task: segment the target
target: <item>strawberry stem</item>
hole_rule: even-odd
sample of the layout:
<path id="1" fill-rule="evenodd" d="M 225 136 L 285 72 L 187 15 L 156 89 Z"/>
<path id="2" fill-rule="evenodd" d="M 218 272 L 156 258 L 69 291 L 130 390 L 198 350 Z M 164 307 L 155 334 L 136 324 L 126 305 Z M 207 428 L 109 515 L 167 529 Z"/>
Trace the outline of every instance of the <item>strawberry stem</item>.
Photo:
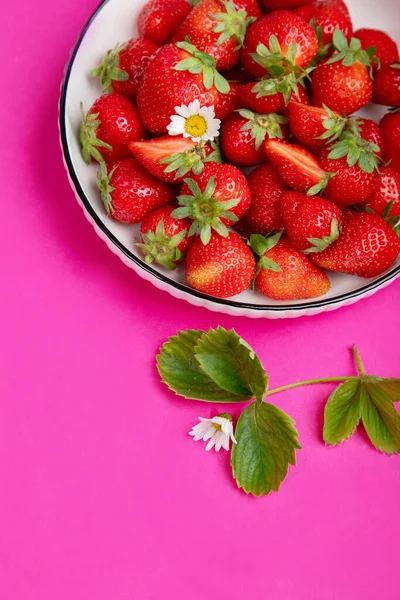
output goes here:
<path id="1" fill-rule="evenodd" d="M 352 350 L 357 367 L 358 371 L 360 375 L 361 376 L 365 375 L 365 371 L 363 365 L 358 351 L 355 345 L 353 345 L 352 348 Z"/>
<path id="2" fill-rule="evenodd" d="M 345 377 L 338 377 L 324 378 L 312 380 L 308 380 L 287 385 L 276 388 L 268 391 L 266 395 L 268 396 L 283 392 L 287 390 L 293 389 L 299 387 L 327 383 L 341 382 L 350 381 L 358 379 L 358 376 L 347 376 Z"/>

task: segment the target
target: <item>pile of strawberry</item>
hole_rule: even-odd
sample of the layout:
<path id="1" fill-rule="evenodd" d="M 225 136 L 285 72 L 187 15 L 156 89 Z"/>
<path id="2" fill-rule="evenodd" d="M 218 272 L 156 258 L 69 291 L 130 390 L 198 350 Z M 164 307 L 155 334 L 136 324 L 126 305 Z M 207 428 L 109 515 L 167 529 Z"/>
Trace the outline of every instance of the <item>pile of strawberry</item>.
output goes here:
<path id="1" fill-rule="evenodd" d="M 331 285 L 325 270 L 371 278 L 380 275 L 394 263 L 399 255 L 400 181 L 400 65 L 397 45 L 385 32 L 369 29 L 353 30 L 350 14 L 343 0 L 255 0 L 176 0 L 150 0 L 140 13 L 137 24 L 140 36 L 107 51 L 102 64 L 91 72 L 100 79 L 105 92 L 82 117 L 80 136 L 85 161 L 98 160 L 101 168 L 97 182 L 108 215 L 125 224 L 141 223 L 141 250 L 147 263 L 156 262 L 170 270 L 185 259 L 187 283 L 194 289 L 223 299 L 237 295 L 253 284 L 266 297 L 279 300 L 312 298 L 327 293 Z M 379 124 L 353 114 L 370 102 L 392 107 Z"/>

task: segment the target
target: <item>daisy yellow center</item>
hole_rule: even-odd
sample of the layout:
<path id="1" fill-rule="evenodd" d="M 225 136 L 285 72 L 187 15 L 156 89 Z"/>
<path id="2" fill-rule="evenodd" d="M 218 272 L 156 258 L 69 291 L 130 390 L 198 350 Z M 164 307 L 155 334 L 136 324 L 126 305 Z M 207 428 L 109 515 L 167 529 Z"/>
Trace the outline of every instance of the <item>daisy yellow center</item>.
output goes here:
<path id="1" fill-rule="evenodd" d="M 185 131 L 192 137 L 200 137 L 207 132 L 207 121 L 203 116 L 199 115 L 193 115 L 188 117 L 185 124 Z"/>
<path id="2" fill-rule="evenodd" d="M 214 428 L 218 431 L 222 431 L 222 429 L 221 425 L 217 423 L 213 423 Z"/>

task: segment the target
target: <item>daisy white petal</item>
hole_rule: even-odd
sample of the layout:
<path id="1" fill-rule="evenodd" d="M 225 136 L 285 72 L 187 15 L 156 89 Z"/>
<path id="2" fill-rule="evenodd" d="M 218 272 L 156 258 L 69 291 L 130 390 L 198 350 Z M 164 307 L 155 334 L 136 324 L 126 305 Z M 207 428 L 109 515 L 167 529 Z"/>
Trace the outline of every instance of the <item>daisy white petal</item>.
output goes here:
<path id="1" fill-rule="evenodd" d="M 182 106 L 178 106 L 174 107 L 175 112 L 179 115 L 185 118 L 189 117 L 191 113 L 190 112 L 187 106 L 183 105 Z"/>

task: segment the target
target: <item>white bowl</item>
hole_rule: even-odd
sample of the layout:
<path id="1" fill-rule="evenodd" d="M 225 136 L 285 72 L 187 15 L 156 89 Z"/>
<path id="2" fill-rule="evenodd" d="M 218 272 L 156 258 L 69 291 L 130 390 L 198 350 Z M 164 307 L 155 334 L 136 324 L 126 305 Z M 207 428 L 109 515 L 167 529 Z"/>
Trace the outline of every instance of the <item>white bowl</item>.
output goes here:
<path id="1" fill-rule="evenodd" d="M 102 239 L 107 243 L 108 247 L 141 276 L 172 295 L 196 305 L 228 314 L 252 317 L 283 318 L 317 314 L 351 304 L 374 293 L 394 280 L 400 274 L 400 260 L 389 270 L 379 277 L 367 280 L 353 276 L 329 273 L 332 285 L 329 293 L 315 300 L 283 302 L 269 300 L 257 292 L 248 290 L 232 299 L 222 300 L 197 292 L 188 287 L 185 281 L 183 265 L 173 272 L 168 272 L 157 266 L 146 266 L 136 245 L 139 240 L 139 226 L 128 226 L 117 223 L 106 215 L 95 184 L 97 167 L 93 164 L 89 168 L 82 159 L 79 142 L 80 111 L 79 106 L 82 100 L 86 111 L 101 93 L 100 82 L 88 75 L 91 69 L 98 64 L 107 49 L 136 35 L 136 16 L 147 0 L 104 0 L 88 21 L 80 35 L 67 66 L 61 92 L 60 107 L 60 129 L 62 149 L 71 184 L 84 213 Z M 376 0 L 348 0 L 355 28 L 373 27 L 385 30 L 400 42 L 400 3 L 392 0 L 380 0 L 378 11 Z M 378 121 L 387 110 L 373 105 L 362 113 Z"/>

